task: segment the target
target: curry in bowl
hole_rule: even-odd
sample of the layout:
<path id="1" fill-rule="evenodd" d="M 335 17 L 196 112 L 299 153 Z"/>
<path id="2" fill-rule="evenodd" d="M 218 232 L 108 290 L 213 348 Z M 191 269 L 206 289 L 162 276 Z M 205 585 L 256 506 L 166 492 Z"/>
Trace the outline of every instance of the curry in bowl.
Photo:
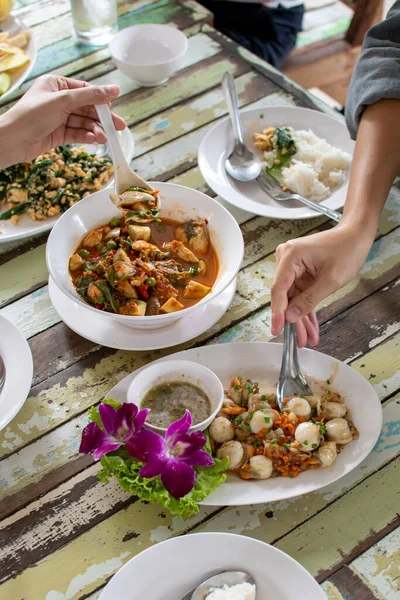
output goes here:
<path id="1" fill-rule="evenodd" d="M 156 192 L 131 188 L 118 197 L 112 197 L 113 201 L 121 210 L 121 217 L 115 217 L 104 225 L 88 232 L 69 261 L 69 269 L 74 287 L 79 295 L 91 305 L 100 310 L 128 316 L 149 316 L 177 312 L 195 304 L 210 293 L 218 275 L 218 257 L 210 240 L 207 223 L 201 220 L 191 220 L 180 222 L 160 217 L 156 202 Z"/>

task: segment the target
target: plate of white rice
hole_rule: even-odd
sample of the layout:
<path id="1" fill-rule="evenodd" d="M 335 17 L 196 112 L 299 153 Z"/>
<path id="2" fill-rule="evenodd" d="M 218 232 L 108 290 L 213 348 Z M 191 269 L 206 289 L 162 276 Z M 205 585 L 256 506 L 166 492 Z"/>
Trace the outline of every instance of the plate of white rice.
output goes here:
<path id="1" fill-rule="evenodd" d="M 241 110 L 241 120 L 244 133 L 244 141 L 249 148 L 258 154 L 264 168 L 272 165 L 275 158 L 273 151 L 264 151 L 254 143 L 254 133 L 261 134 L 269 128 L 288 128 L 296 143 L 296 152 L 280 171 L 279 180 L 283 186 L 308 198 L 336 210 L 342 208 L 346 198 L 350 168 L 355 144 L 351 139 L 343 119 L 340 115 L 336 118 L 315 110 L 286 106 L 260 107 Z M 251 213 L 278 219 L 298 219 L 320 217 L 318 213 L 294 201 L 278 202 L 269 197 L 255 181 L 246 183 L 234 180 L 225 172 L 224 161 L 233 148 L 234 140 L 230 120 L 226 118 L 215 125 L 203 139 L 198 152 L 199 167 L 206 182 L 224 201 Z M 268 104 L 268 96 L 263 102 Z"/>
<path id="2" fill-rule="evenodd" d="M 231 533 L 215 532 L 207 532 L 179 536 L 154 545 L 140 553 L 126 563 L 109 582 L 102 593 L 99 600 L 187 600 L 192 590 L 211 577 L 224 571 L 235 570 L 244 571 L 250 575 L 256 585 L 244 584 L 210 590 L 205 600 L 328 600 L 316 581 L 305 568 L 292 558 L 278 549 L 257 539 Z"/>

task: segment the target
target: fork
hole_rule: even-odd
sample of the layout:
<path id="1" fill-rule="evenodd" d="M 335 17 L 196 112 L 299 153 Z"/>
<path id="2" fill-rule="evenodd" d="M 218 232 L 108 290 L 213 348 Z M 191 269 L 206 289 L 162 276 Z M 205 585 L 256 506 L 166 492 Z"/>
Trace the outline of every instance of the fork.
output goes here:
<path id="1" fill-rule="evenodd" d="M 281 411 L 283 408 L 283 401 L 285 397 L 292 396 L 308 396 L 313 394 L 303 374 L 300 369 L 297 350 L 297 338 L 296 325 L 291 323 L 285 322 L 284 331 L 284 337 L 282 363 L 277 389 L 277 402 Z"/>
<path id="2" fill-rule="evenodd" d="M 4 386 L 6 373 L 5 366 L 1 356 L 0 357 L 0 394 Z"/>
<path id="3" fill-rule="evenodd" d="M 283 191 L 279 184 L 269 173 L 265 171 L 256 178 L 256 180 L 262 189 L 273 199 L 279 202 L 290 200 L 296 200 L 304 204 L 310 208 L 318 212 L 323 214 L 334 221 L 339 222 L 342 216 L 340 213 L 325 206 L 312 201 L 297 194 L 291 191 Z"/>

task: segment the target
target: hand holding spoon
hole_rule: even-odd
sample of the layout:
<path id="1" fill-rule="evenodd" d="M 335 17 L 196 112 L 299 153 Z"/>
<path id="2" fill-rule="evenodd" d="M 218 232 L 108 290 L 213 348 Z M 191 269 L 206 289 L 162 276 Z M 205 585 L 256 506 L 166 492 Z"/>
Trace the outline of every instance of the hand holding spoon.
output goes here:
<path id="1" fill-rule="evenodd" d="M 233 130 L 235 138 L 235 145 L 231 153 L 225 161 L 225 168 L 229 175 L 235 179 L 245 182 L 251 181 L 255 179 L 260 175 L 261 169 L 261 164 L 257 156 L 246 147 L 243 141 L 235 82 L 233 76 L 227 71 L 223 77 L 222 86 L 225 93 L 228 108 L 232 123 Z"/>

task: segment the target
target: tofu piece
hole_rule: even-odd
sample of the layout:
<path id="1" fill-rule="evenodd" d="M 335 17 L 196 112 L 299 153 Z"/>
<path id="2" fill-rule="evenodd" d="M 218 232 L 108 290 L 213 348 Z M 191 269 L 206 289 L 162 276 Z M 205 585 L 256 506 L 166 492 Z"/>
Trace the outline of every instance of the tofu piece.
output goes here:
<path id="1" fill-rule="evenodd" d="M 130 237 L 132 241 L 143 240 L 148 242 L 150 240 L 151 236 L 151 231 L 150 227 L 133 225 L 128 225 L 128 229 L 129 237 Z"/>
<path id="2" fill-rule="evenodd" d="M 124 305 L 119 308 L 119 314 L 131 316 L 145 316 L 146 309 L 147 305 L 146 302 L 139 300 L 131 300 Z"/>
<path id="3" fill-rule="evenodd" d="M 72 272 L 76 272 L 80 270 L 82 267 L 85 261 L 83 259 L 80 255 L 76 253 L 70 258 L 69 263 L 69 268 Z"/>
<path id="4" fill-rule="evenodd" d="M 163 313 L 171 313 L 176 312 L 183 309 L 184 307 L 179 301 L 172 297 L 166 301 L 160 308 L 160 312 Z"/>
<path id="5" fill-rule="evenodd" d="M 84 247 L 94 247 L 99 243 L 102 241 L 103 233 L 103 228 L 98 228 L 100 229 L 95 229 L 89 232 L 84 239 L 83 244 Z"/>
<path id="6" fill-rule="evenodd" d="M 192 299 L 197 299 L 205 297 L 211 290 L 211 288 L 193 280 L 191 280 L 186 287 L 183 294 L 185 298 Z"/>

